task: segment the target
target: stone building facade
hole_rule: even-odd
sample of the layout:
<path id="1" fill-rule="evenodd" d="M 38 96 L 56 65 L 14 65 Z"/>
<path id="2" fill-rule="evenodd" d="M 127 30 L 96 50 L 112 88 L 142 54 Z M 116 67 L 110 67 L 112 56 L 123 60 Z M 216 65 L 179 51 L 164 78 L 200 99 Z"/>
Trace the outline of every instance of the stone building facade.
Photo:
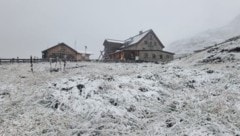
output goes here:
<path id="1" fill-rule="evenodd" d="M 129 38 L 129 39 L 122 41 L 118 40 L 106 39 L 103 44 L 104 46 L 104 53 L 103 58 L 104 60 L 123 61 L 148 61 L 152 62 L 161 61 L 169 61 L 173 60 L 174 54 L 174 53 L 163 51 L 164 46 L 162 43 L 153 31 L 154 30 L 148 30 L 144 32 L 140 31 L 138 35 Z"/>

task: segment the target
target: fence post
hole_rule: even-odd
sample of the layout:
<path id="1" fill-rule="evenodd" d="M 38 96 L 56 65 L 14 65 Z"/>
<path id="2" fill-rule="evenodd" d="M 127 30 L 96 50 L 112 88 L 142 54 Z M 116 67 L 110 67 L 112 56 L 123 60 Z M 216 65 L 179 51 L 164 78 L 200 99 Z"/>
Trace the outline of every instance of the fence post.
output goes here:
<path id="1" fill-rule="evenodd" d="M 33 73 L 33 60 L 31 55 L 30 58 L 31 70 Z"/>

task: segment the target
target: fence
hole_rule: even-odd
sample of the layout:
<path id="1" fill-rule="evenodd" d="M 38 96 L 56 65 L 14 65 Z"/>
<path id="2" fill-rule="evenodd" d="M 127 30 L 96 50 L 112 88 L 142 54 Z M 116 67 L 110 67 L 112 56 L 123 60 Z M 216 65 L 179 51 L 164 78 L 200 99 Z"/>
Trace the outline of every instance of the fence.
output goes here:
<path id="1" fill-rule="evenodd" d="M 9 64 L 20 63 L 18 64 L 23 63 L 29 63 L 30 65 L 30 69 L 32 72 L 38 70 L 41 66 L 42 62 L 48 62 L 50 65 L 50 72 L 57 72 L 61 70 L 65 71 L 66 67 L 66 63 L 67 61 L 70 62 L 79 62 L 75 60 L 63 60 L 58 58 L 44 59 L 38 59 L 30 57 L 30 59 L 11 58 L 11 59 L 4 58 L 0 58 L 0 65 Z M 78 66 L 74 65 L 76 66 L 68 67 L 69 68 L 75 68 Z M 35 63 L 40 63 L 38 64 L 33 64 Z"/>
<path id="2" fill-rule="evenodd" d="M 16 58 L 18 59 L 12 58 L 11 59 L 5 58 L 0 58 L 0 64 L 5 63 L 30 63 L 31 61 L 31 59 L 20 59 Z M 32 62 L 34 63 L 43 62 L 47 62 L 50 60 L 46 59 L 34 59 L 33 57 Z"/>
<path id="3" fill-rule="evenodd" d="M 8 59 L 10 58 L 0 58 L 0 64 L 11 63 L 9 64 L 14 63 L 31 63 L 31 59 L 26 59 L 14 58 Z M 48 62 L 51 60 L 47 59 L 38 59 L 32 58 L 32 63 L 47 62 Z M 51 61 L 53 62 L 60 61 L 56 58 L 52 58 Z M 77 62 L 77 60 L 68 60 L 66 61 L 73 62 Z"/>

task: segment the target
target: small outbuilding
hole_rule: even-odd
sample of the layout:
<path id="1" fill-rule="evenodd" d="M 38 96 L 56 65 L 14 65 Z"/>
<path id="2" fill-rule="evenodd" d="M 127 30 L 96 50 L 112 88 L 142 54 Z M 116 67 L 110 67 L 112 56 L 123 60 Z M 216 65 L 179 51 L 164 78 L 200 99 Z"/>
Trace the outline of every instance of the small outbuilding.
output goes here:
<path id="1" fill-rule="evenodd" d="M 88 53 L 81 53 L 77 51 L 71 47 L 64 43 L 60 43 L 43 51 L 42 52 L 42 58 L 45 59 L 55 58 L 64 59 L 72 61 L 85 61 L 90 60 L 90 55 L 92 54 Z"/>

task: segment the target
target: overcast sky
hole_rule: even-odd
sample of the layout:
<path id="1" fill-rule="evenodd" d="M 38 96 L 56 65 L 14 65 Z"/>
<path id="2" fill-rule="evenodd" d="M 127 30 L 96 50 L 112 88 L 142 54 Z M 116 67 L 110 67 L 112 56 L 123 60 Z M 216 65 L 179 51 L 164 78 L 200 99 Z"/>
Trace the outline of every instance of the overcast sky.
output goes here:
<path id="1" fill-rule="evenodd" d="M 100 50 L 103 50 L 103 42 L 105 38 L 109 38 L 123 40 L 128 38 L 136 34 L 141 30 L 153 29 L 165 46 L 176 40 L 189 37 L 206 30 L 223 26 L 230 22 L 236 16 L 240 14 L 240 0 L 0 0 L 0 57 L 5 57 L 10 58 L 17 57 L 28 57 L 31 55 L 41 57 L 41 51 L 58 43 L 63 42 L 79 50 L 84 50 L 84 46 L 87 46 L 89 51 L 93 53 L 92 58 L 98 58 Z"/>

